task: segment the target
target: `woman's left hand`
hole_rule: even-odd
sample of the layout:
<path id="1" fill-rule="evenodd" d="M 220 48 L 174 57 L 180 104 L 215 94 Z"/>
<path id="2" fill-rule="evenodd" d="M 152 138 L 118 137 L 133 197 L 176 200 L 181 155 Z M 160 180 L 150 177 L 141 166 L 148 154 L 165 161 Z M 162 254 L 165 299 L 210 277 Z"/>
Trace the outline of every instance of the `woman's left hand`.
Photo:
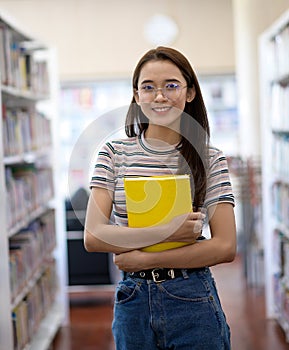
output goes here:
<path id="1" fill-rule="evenodd" d="M 136 272 L 144 269 L 148 269 L 149 268 L 145 263 L 145 257 L 150 253 L 143 252 L 139 250 L 133 250 L 128 252 L 115 255 L 114 256 L 114 262 L 120 270 L 128 272 Z"/>

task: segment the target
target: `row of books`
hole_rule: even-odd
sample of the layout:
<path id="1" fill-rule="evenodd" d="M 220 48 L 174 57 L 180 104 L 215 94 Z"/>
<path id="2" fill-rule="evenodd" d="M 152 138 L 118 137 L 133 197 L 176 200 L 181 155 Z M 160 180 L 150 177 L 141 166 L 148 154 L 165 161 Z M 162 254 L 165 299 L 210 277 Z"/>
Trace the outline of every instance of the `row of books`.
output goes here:
<path id="1" fill-rule="evenodd" d="M 273 257 L 272 261 L 273 271 L 277 273 L 281 278 L 282 264 L 282 242 L 284 238 L 284 234 L 277 229 L 275 229 L 272 233 L 273 236 L 272 241 L 272 247 Z"/>
<path id="2" fill-rule="evenodd" d="M 276 312 L 278 314 L 278 318 L 281 325 L 286 328 L 289 324 L 289 240 L 280 230 L 275 230 L 274 233 L 273 239 L 274 255 L 275 263 L 277 267 L 273 276 L 274 296 Z"/>
<path id="3" fill-rule="evenodd" d="M 285 183 L 276 181 L 272 186 L 272 207 L 274 215 L 279 222 L 282 222 L 285 226 L 289 228 L 289 218 L 288 214 L 289 202 L 289 183 Z"/>
<path id="4" fill-rule="evenodd" d="M 275 36 L 272 42 L 273 46 L 273 56 L 275 73 L 275 77 L 279 77 L 289 73 L 289 60 L 287 59 L 289 54 L 289 26 L 286 26 Z"/>
<path id="5" fill-rule="evenodd" d="M 10 229 L 18 223 L 25 220 L 32 213 L 36 211 L 41 207 L 46 206 L 48 201 L 52 198 L 54 193 L 53 188 L 53 177 L 51 168 L 38 168 L 33 164 L 24 164 L 13 167 L 6 167 L 5 171 L 6 173 L 6 202 L 7 228 Z"/>
<path id="6" fill-rule="evenodd" d="M 55 215 L 52 209 L 39 218 L 32 222 L 24 229 L 9 239 L 9 254 L 10 276 L 10 282 L 12 299 L 14 300 L 23 289 L 27 286 L 29 281 L 39 272 L 39 266 L 43 266 L 46 258 L 55 246 L 56 244 L 55 221 Z"/>
<path id="7" fill-rule="evenodd" d="M 37 112 L 34 108 L 8 108 L 4 105 L 2 106 L 3 130 L 4 156 L 9 156 L 20 155 L 24 153 L 35 151 L 47 148 L 52 144 L 51 136 L 51 121 L 45 117 L 42 113 Z"/>
<path id="8" fill-rule="evenodd" d="M 40 324 L 40 323 L 47 313 L 55 298 L 55 294 L 57 289 L 55 260 L 51 260 L 34 286 L 25 297 L 12 311 L 12 318 L 14 342 L 14 350 L 22 350 L 32 339 Z"/>
<path id="9" fill-rule="evenodd" d="M 285 86 L 275 83 L 272 86 L 272 90 L 271 97 L 272 95 L 271 104 L 271 111 L 272 119 L 271 117 L 272 125 L 272 129 L 279 130 L 289 131 L 289 85 Z M 289 57 L 289 50 L 288 55 Z"/>
<path id="10" fill-rule="evenodd" d="M 274 230 L 273 235 L 273 245 L 274 261 L 271 262 L 274 264 L 274 268 L 275 272 L 279 273 L 280 277 L 280 278 L 284 278 L 288 280 L 289 283 L 289 280 L 289 238 L 283 230 L 278 228 Z"/>
<path id="11" fill-rule="evenodd" d="M 276 174 L 284 179 L 289 179 L 289 156 L 288 158 L 289 150 L 289 133 L 278 133 L 274 135 L 274 136 L 272 144 L 272 154 L 274 158 L 274 162 L 272 162 L 272 172 Z"/>
<path id="12" fill-rule="evenodd" d="M 270 182 L 265 181 L 263 190 L 269 194 L 269 198 L 263 200 L 263 206 L 269 215 L 263 225 L 263 230 L 267 238 L 264 242 L 264 251 L 269 263 L 266 267 L 266 299 L 269 317 L 274 317 L 283 329 L 287 340 L 289 339 L 289 268 L 288 211 L 289 161 L 288 157 L 289 147 L 289 130 L 288 126 L 289 108 L 288 98 L 289 94 L 288 86 L 289 78 L 289 21 L 288 13 L 284 13 L 262 36 L 260 50 L 263 61 L 261 75 L 264 79 L 264 85 L 262 90 L 263 100 L 267 102 L 269 108 L 265 108 L 263 117 L 267 125 L 263 133 L 265 145 L 262 156 L 268 167 L 268 173 L 263 174 Z M 262 104 L 266 107 L 267 103 Z M 270 134 L 268 138 L 266 133 Z"/>
<path id="13" fill-rule="evenodd" d="M 0 23 L 0 60 L 1 82 L 2 84 L 14 87 L 17 89 L 30 91 L 39 94 L 48 94 L 49 89 L 48 84 L 49 84 L 48 77 L 48 70 L 47 63 L 42 60 L 37 60 L 34 51 L 26 48 L 23 41 L 17 37 L 12 29 Z"/>
<path id="14" fill-rule="evenodd" d="M 275 305 L 275 312 L 276 312 L 278 316 L 278 320 L 280 324 L 284 329 L 285 330 L 287 330 L 289 326 L 289 288 L 288 283 L 284 278 L 280 278 L 280 275 L 277 273 L 273 275 L 273 277 L 274 297 Z"/>

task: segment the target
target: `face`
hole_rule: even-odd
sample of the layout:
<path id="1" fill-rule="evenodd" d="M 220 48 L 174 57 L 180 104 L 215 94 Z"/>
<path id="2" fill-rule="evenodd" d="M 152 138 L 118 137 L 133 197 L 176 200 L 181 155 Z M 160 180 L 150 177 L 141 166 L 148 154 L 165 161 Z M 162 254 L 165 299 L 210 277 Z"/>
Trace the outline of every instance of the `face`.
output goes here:
<path id="1" fill-rule="evenodd" d="M 135 100 L 149 120 L 150 124 L 173 127 L 175 129 L 179 130 L 180 122 L 180 116 L 185 107 L 186 102 L 191 102 L 195 96 L 195 90 L 192 88 L 187 88 L 186 81 L 178 67 L 169 60 L 158 60 L 145 63 L 141 70 L 138 83 L 138 89 L 135 93 Z"/>

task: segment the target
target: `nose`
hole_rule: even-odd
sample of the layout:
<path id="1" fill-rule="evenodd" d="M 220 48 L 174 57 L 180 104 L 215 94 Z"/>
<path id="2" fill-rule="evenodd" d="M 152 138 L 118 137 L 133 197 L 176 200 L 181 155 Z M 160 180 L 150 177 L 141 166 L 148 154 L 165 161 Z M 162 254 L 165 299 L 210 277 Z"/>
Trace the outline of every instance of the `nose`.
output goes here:
<path id="1" fill-rule="evenodd" d="M 161 100 L 165 99 L 166 100 L 167 98 L 164 93 L 164 92 L 163 88 L 157 88 L 155 91 L 155 100 Z"/>

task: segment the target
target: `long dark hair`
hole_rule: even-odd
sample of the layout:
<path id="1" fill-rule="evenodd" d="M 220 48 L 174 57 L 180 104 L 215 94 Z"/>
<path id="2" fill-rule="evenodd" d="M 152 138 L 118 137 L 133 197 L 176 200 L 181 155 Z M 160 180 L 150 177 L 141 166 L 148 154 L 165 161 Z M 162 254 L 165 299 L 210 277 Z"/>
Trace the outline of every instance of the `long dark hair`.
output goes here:
<path id="1" fill-rule="evenodd" d="M 181 120 L 181 140 L 178 146 L 181 154 L 179 165 L 179 173 L 186 173 L 191 172 L 193 178 L 192 185 L 192 190 L 194 198 L 193 204 L 195 208 L 202 207 L 206 193 L 207 179 L 208 148 L 210 132 L 206 109 L 197 77 L 186 57 L 178 51 L 174 49 L 166 47 L 158 47 L 147 52 L 139 61 L 134 71 L 132 81 L 134 92 L 138 89 L 138 82 L 141 70 L 144 64 L 150 61 L 169 60 L 178 67 L 186 81 L 188 88 L 194 88 L 196 93 L 194 99 L 190 102 L 186 102 L 183 114 Z M 134 96 L 133 96 L 126 118 L 126 123 L 125 130 L 128 137 L 133 137 L 139 135 L 148 128 L 149 121 L 137 104 Z"/>

